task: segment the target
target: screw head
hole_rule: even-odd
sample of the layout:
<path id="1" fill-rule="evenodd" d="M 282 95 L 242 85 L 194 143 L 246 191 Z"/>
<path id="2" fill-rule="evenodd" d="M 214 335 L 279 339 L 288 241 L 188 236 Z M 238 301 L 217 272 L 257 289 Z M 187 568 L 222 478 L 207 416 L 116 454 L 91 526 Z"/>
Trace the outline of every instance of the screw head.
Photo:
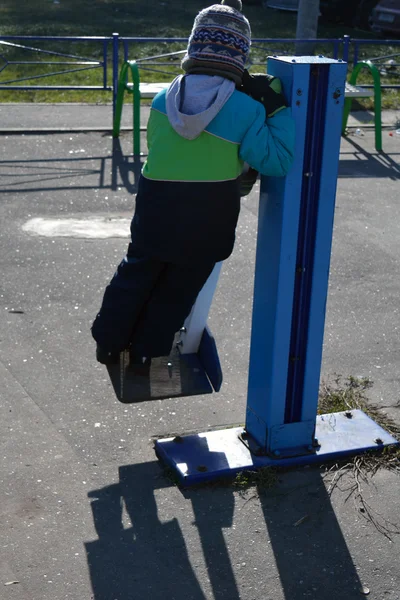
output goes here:
<path id="1" fill-rule="evenodd" d="M 197 466 L 197 471 L 202 472 L 207 472 L 208 470 L 208 468 L 204 465 L 201 465 Z"/>

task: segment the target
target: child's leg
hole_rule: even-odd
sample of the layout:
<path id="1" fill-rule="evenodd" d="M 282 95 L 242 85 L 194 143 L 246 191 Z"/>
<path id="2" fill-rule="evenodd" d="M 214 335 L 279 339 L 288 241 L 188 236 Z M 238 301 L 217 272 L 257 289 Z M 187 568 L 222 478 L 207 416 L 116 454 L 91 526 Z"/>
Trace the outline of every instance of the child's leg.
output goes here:
<path id="1" fill-rule="evenodd" d="M 118 353 L 129 346 L 133 329 L 144 306 L 148 300 L 158 279 L 166 267 L 164 263 L 142 255 L 130 244 L 126 256 L 119 266 L 113 278 L 105 291 L 101 308 L 92 326 L 92 335 L 100 347 L 107 352 Z"/>
<path id="2" fill-rule="evenodd" d="M 169 354 L 172 346 L 175 334 L 182 326 L 203 286 L 214 268 L 215 263 L 200 264 L 191 266 L 187 265 L 177 265 L 169 263 L 159 277 L 150 297 L 139 318 L 133 332 L 131 349 L 136 355 L 149 357 L 164 356 Z"/>

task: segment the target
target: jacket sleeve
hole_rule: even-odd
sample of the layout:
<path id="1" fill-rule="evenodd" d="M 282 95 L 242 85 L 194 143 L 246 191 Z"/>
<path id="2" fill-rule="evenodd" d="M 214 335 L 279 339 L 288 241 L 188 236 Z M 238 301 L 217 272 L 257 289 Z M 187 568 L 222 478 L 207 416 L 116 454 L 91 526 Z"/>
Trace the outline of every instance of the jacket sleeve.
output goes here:
<path id="1" fill-rule="evenodd" d="M 295 139 L 294 122 L 291 116 L 291 110 L 288 108 L 281 110 L 273 116 L 266 119 L 265 109 L 259 102 L 258 104 L 255 117 L 247 131 L 241 143 L 239 153 L 240 158 L 262 174 L 270 176 L 285 176 L 288 172 L 292 164 L 294 156 L 294 145 Z"/>

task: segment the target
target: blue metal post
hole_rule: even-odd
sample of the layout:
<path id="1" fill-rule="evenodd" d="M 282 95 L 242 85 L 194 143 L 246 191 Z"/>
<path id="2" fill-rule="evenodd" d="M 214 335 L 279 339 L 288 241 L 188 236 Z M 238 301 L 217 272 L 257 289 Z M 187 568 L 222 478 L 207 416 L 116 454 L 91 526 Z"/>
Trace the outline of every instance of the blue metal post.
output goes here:
<path id="1" fill-rule="evenodd" d="M 289 99 L 296 125 L 295 163 L 286 179 L 262 177 L 260 198 L 249 374 L 248 398 L 245 428 L 233 428 L 156 441 L 156 453 L 172 467 L 185 485 L 232 475 L 240 471 L 274 465 L 289 466 L 329 460 L 396 443 L 395 439 L 360 411 L 354 411 L 317 416 L 318 397 L 327 293 L 346 74 L 347 66 L 343 61 L 318 57 L 282 57 L 268 59 L 268 71 L 282 80 L 285 96 Z"/>
<path id="2" fill-rule="evenodd" d="M 343 38 L 343 50 L 342 57 L 343 61 L 348 62 L 349 58 L 349 54 L 350 44 L 351 39 L 349 35 L 344 35 Z"/>
<path id="3" fill-rule="evenodd" d="M 354 43 L 354 49 L 353 64 L 353 68 L 357 65 L 358 61 L 359 51 L 359 44 L 356 40 Z"/>
<path id="4" fill-rule="evenodd" d="M 252 338 L 249 371 L 249 383 L 246 426 L 261 448 L 267 444 L 267 428 L 282 424 L 285 417 L 285 399 L 287 383 L 291 325 L 296 267 L 297 239 L 300 215 L 300 195 L 303 178 L 303 161 L 306 136 L 306 122 L 308 102 L 308 83 L 310 66 L 299 63 L 301 59 L 297 57 L 286 62 L 273 58 L 268 61 L 269 73 L 275 74 L 277 63 L 281 67 L 279 74 L 296 121 L 296 136 L 295 163 L 286 179 L 262 177 L 259 210 L 259 217 L 252 327 Z"/>
<path id="5" fill-rule="evenodd" d="M 118 87 L 118 81 L 119 59 L 119 33 L 113 33 L 112 38 L 112 43 L 113 47 L 112 54 L 112 80 L 113 84 L 112 88 L 113 100 L 113 122 L 114 124 L 114 119 L 116 107 L 116 102 Z"/>
<path id="6" fill-rule="evenodd" d="M 336 192 L 339 162 L 341 123 L 344 100 L 344 81 L 346 77 L 346 66 L 337 64 L 334 69 L 330 68 L 326 73 L 326 81 L 321 75 L 319 85 L 323 84 L 322 99 L 326 101 L 314 113 L 314 153 L 312 164 L 306 167 L 314 174 L 307 180 L 314 183 L 314 189 L 318 197 L 314 224 L 315 230 L 313 242 L 312 262 L 310 266 L 311 271 L 309 281 L 310 290 L 309 315 L 307 337 L 307 345 L 304 356 L 304 365 L 303 386 L 300 419 L 306 421 L 315 418 L 318 400 L 320 373 L 322 358 L 323 339 L 330 263 Z"/>
<path id="7" fill-rule="evenodd" d="M 346 69 L 344 62 L 329 59 L 305 57 L 294 59 L 269 59 L 269 72 L 281 78 L 283 85 L 291 80 L 291 103 L 297 126 L 296 162 L 285 182 L 270 178 L 262 182 L 256 266 L 246 430 L 262 450 L 268 453 L 298 454 L 315 444 L 315 428 L 330 255 Z"/>

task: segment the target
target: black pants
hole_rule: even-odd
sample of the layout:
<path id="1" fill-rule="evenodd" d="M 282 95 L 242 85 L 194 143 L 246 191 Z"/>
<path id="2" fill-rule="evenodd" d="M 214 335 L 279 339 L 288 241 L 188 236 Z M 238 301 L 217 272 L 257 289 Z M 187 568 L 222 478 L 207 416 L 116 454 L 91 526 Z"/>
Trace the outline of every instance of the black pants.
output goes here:
<path id="1" fill-rule="evenodd" d="M 181 328 L 203 286 L 214 268 L 215 263 L 203 263 L 192 265 L 167 263 L 141 254 L 131 243 L 128 248 L 128 252 L 105 291 L 101 308 L 92 326 L 92 334 L 97 343 L 107 351 L 116 352 L 129 348 L 137 355 L 149 357 L 165 356 L 169 354 L 173 343 L 175 333 Z"/>

